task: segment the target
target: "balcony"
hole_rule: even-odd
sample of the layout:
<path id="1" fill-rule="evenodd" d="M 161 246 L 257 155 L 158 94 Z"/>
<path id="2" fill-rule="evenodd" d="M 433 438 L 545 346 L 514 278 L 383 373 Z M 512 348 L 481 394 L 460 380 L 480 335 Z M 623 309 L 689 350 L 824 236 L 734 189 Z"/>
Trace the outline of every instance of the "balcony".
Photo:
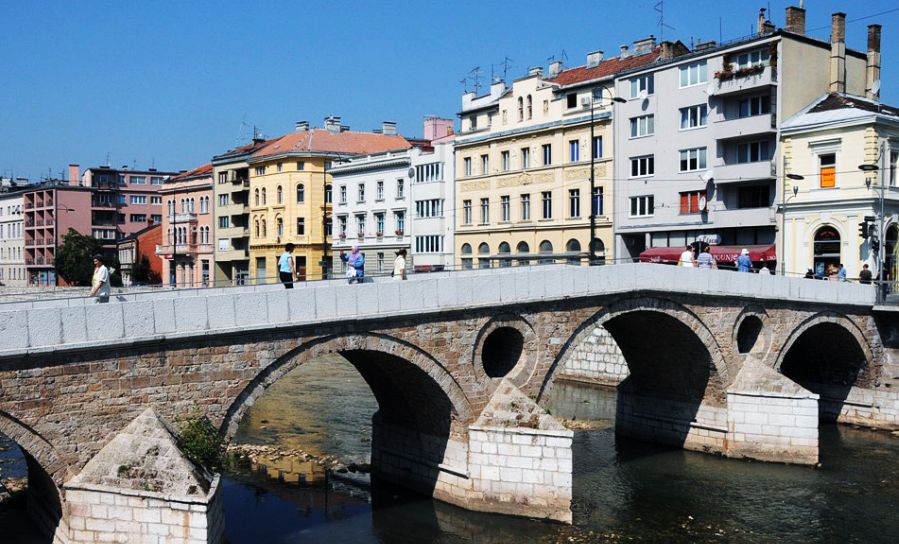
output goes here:
<path id="1" fill-rule="evenodd" d="M 172 216 L 170 216 L 172 223 L 193 223 L 197 221 L 197 214 L 192 212 L 188 212 L 186 213 L 176 213 Z"/>
<path id="2" fill-rule="evenodd" d="M 216 236 L 222 238 L 248 238 L 250 233 L 248 227 L 238 226 L 232 226 L 225 228 L 218 228 L 216 231 Z"/>
<path id="3" fill-rule="evenodd" d="M 209 247 L 211 252 L 211 246 L 206 244 L 202 246 L 195 243 L 180 243 L 176 244 L 157 245 L 155 251 L 156 255 L 170 260 L 175 254 L 180 255 L 193 255 L 197 253 L 199 247 Z"/>
<path id="4" fill-rule="evenodd" d="M 774 220 L 774 215 L 771 207 L 761 207 L 759 208 L 752 208 L 721 210 L 713 210 L 710 214 L 710 219 L 715 227 L 734 227 L 757 226 L 769 226 L 773 224 Z"/>
<path id="5" fill-rule="evenodd" d="M 736 75 L 740 72 L 738 71 L 729 76 L 719 73 L 709 86 L 709 96 L 723 96 L 757 91 L 763 88 L 777 84 L 777 76 L 776 67 L 768 66 L 763 66 L 760 71 L 746 75 Z"/>
<path id="6" fill-rule="evenodd" d="M 776 171 L 774 161 L 773 160 L 762 161 L 738 164 L 727 164 L 713 167 L 713 173 L 714 181 L 716 185 L 726 184 L 768 179 L 772 179 L 776 177 Z"/>
<path id="7" fill-rule="evenodd" d="M 99 200 L 92 200 L 91 205 L 92 208 L 108 208 L 115 209 L 116 205 L 111 201 Z"/>
<path id="8" fill-rule="evenodd" d="M 732 139 L 753 136 L 772 136 L 776 133 L 775 118 L 774 114 L 765 114 L 748 117 L 728 119 L 714 123 L 714 135 L 717 139 L 722 140 Z"/>
<path id="9" fill-rule="evenodd" d="M 249 256 L 249 253 L 247 249 L 243 249 L 229 248 L 230 249 L 217 251 L 215 255 L 216 262 L 231 261 L 240 261 L 247 260 Z"/>

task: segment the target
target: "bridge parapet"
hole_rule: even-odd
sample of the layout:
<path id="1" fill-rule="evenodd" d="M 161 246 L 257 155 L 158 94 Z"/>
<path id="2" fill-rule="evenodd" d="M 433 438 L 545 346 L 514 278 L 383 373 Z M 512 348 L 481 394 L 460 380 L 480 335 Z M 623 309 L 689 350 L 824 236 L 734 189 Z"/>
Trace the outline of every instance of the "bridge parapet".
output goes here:
<path id="1" fill-rule="evenodd" d="M 291 291 L 282 288 L 220 289 L 157 292 L 122 302 L 5 310 L 0 305 L 0 358 L 64 350 L 94 349 L 160 341 L 358 319 L 378 319 L 515 304 L 549 302 L 564 299 L 641 292 L 693 294 L 700 296 L 808 302 L 832 305 L 873 307 L 876 290 L 867 285 L 680 268 L 650 264 L 628 264 L 611 266 L 589 267 L 554 265 L 415 275 L 406 281 L 385 281 L 353 285 L 336 282 L 311 282 Z"/>

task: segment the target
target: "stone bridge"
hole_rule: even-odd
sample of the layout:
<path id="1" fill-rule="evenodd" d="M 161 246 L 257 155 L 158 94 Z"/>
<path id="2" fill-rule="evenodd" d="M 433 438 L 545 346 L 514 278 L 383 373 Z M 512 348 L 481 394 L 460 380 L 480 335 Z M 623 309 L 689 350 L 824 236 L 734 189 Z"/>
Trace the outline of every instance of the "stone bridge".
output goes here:
<path id="1" fill-rule="evenodd" d="M 108 305 L 80 299 L 0 304 L 0 430 L 21 445 L 29 463 L 30 509 L 58 542 L 88 542 L 130 533 L 134 542 L 212 542 L 221 538 L 221 511 L 214 480 L 191 496 L 158 489 L 123 489 L 118 478 L 143 462 L 154 475 L 162 460 L 145 461 L 166 447 L 166 424 L 192 414 L 208 416 L 231 439 L 248 407 L 279 377 L 324 353 L 339 353 L 352 363 L 372 389 L 380 408 L 373 418 L 372 465 L 377 476 L 467 509 L 571 521 L 572 434 L 543 409 L 556 377 L 593 364 L 597 338 L 605 338 L 627 367 L 619 377 L 615 432 L 640 439 L 732 457 L 807 464 L 818 462 L 818 426 L 820 419 L 899 429 L 899 367 L 893 362 L 899 343 L 899 315 L 875 307 L 872 286 L 640 264 L 598 267 L 538 266 L 410 276 L 410 280 L 347 285 L 340 281 L 308 283 L 290 291 L 274 286 L 172 291 L 120 296 Z M 117 462 L 132 449 L 141 450 L 142 459 Z M 96 459 L 119 465 L 105 476 Z"/>

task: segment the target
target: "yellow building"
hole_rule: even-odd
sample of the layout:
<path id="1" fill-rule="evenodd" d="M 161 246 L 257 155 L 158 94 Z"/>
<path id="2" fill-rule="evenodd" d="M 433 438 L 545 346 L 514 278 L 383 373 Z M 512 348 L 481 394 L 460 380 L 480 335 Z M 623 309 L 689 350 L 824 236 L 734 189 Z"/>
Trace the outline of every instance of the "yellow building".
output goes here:
<path id="1" fill-rule="evenodd" d="M 845 266 L 848 279 L 857 278 L 866 263 L 876 279 L 882 258 L 885 279 L 897 280 L 896 242 L 899 237 L 899 179 L 896 172 L 899 155 L 899 109 L 880 104 L 875 92 L 869 92 L 867 98 L 835 93 L 823 95 L 782 125 L 782 144 L 785 172 L 796 179 L 785 179 L 779 207 L 785 226 L 778 241 L 783 247 L 786 275 L 804 275 L 809 268 L 819 275 L 828 276 L 834 274 L 840 262 Z"/>
<path id="2" fill-rule="evenodd" d="M 408 142 L 401 136 L 349 131 L 347 127 L 340 125 L 340 117 L 328 117 L 324 129 L 310 129 L 305 122 L 297 123 L 297 130 L 272 141 L 254 153 L 247 161 L 249 168 L 248 218 L 249 238 L 249 274 L 252 282 L 278 282 L 277 260 L 287 243 L 294 243 L 295 266 L 301 280 L 320 279 L 327 275 L 331 240 L 331 175 L 327 170 L 331 163 L 349 157 L 409 147 Z"/>
<path id="3" fill-rule="evenodd" d="M 612 239 L 612 115 L 613 81 L 616 73 L 653 62 L 658 56 L 657 52 L 632 57 L 603 60 L 601 52 L 588 54 L 586 66 L 563 70 L 560 62 L 552 63 L 546 78 L 540 68 L 532 69 L 527 77 L 514 81 L 508 89 L 503 82 L 494 83 L 486 95 L 478 97 L 472 92 L 462 96 L 462 130 L 456 140 L 456 264 L 464 268 L 496 266 L 566 260 L 574 262 L 587 261 L 590 236 L 590 167 L 592 150 L 594 167 L 595 247 L 597 261 L 611 258 Z"/>

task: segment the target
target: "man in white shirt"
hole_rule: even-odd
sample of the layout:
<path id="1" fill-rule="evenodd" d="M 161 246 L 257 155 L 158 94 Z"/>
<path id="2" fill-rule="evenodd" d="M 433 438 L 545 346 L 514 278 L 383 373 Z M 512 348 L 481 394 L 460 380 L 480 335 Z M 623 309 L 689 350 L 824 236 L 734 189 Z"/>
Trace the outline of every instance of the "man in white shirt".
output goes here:
<path id="1" fill-rule="evenodd" d="M 685 267 L 694 267 L 694 257 L 693 250 L 691 246 L 686 246 L 685 250 L 681 254 L 678 262 L 678 266 Z"/>
<path id="2" fill-rule="evenodd" d="M 110 293 L 110 280 L 108 268 L 104 265 L 104 257 L 100 254 L 96 254 L 93 258 L 95 269 L 92 278 L 92 289 L 89 296 L 96 297 L 96 302 L 103 303 L 108 302 Z"/>

